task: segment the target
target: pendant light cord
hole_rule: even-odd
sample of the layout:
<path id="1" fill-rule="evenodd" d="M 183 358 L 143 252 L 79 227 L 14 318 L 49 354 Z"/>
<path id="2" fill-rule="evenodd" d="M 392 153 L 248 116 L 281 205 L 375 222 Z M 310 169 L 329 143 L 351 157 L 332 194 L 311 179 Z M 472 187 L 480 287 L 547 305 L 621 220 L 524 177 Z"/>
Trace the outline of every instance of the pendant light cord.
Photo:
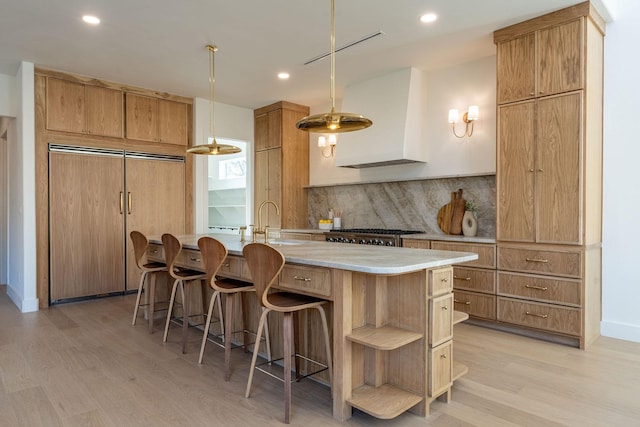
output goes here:
<path id="1" fill-rule="evenodd" d="M 209 51 L 209 81 L 210 91 L 209 108 L 210 112 L 209 125 L 209 132 L 213 140 L 213 144 L 216 144 L 214 131 L 215 129 L 214 99 L 215 93 L 215 72 L 214 53 L 217 49 L 217 47 L 212 45 L 208 45 L 207 47 Z"/>
<path id="2" fill-rule="evenodd" d="M 335 112 L 335 0 L 331 0 L 330 23 L 330 89 L 330 94 L 332 105 L 331 113 Z"/>

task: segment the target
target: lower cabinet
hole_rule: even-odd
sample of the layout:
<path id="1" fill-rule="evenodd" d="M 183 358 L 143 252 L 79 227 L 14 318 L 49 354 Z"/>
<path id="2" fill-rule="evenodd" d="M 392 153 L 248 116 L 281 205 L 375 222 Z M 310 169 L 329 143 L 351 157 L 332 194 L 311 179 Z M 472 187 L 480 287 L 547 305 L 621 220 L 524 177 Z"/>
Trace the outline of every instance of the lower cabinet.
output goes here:
<path id="1" fill-rule="evenodd" d="M 457 290 L 454 290 L 454 304 L 455 310 L 466 313 L 471 317 L 490 320 L 496 320 L 496 296 L 482 293 Z"/>

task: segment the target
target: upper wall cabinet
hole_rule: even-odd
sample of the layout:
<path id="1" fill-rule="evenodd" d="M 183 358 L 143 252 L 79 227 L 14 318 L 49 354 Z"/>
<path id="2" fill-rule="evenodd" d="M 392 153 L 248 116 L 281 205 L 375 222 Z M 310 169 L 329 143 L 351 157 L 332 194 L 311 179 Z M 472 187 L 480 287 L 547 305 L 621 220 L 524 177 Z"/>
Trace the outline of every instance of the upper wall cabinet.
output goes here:
<path id="1" fill-rule="evenodd" d="M 46 87 L 46 127 L 50 130 L 88 134 L 121 138 L 123 134 L 123 92 L 118 90 L 82 84 L 55 78 L 48 77 Z"/>
<path id="2" fill-rule="evenodd" d="M 582 89 L 584 85 L 584 20 L 579 19 L 531 32 L 512 39 L 510 31 L 496 32 L 494 38 L 497 44 L 497 95 L 499 104 Z"/>
<path id="3" fill-rule="evenodd" d="M 179 102 L 127 93 L 126 98 L 126 138 L 144 141 L 157 142 L 187 146 L 188 136 L 188 113 L 187 104 Z"/>

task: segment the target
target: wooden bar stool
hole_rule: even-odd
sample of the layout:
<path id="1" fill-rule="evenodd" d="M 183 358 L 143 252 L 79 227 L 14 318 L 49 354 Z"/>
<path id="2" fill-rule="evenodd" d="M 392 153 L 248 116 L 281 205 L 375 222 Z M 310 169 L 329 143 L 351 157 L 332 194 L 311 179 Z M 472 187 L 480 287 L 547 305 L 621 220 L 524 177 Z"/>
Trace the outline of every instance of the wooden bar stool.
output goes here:
<path id="1" fill-rule="evenodd" d="M 290 421 L 291 397 L 291 358 L 298 356 L 295 347 L 297 340 L 297 313 L 303 310 L 314 308 L 318 310 L 321 317 L 326 349 L 327 365 L 312 361 L 324 368 L 303 376 L 306 377 L 328 369 L 330 378 L 332 378 L 332 360 L 326 316 L 323 305 L 329 301 L 309 296 L 288 292 L 269 292 L 284 266 L 285 260 L 281 252 L 266 244 L 260 243 L 250 243 L 243 248 L 243 255 L 248 264 L 259 301 L 265 309 L 263 310 L 258 327 L 256 342 L 260 340 L 269 311 L 275 311 L 283 313 L 283 338 L 284 379 L 279 379 L 284 382 L 284 420 L 287 425 Z M 273 375 L 256 365 L 258 350 L 254 348 L 245 397 L 249 398 L 252 382 L 254 369 Z M 296 381 L 302 378 L 298 371 L 298 363 L 296 358 Z M 294 336 L 294 347 L 292 353 L 292 331 Z"/>
<path id="2" fill-rule="evenodd" d="M 136 301 L 133 314 L 132 326 L 135 326 L 138 314 L 139 307 L 148 306 L 148 325 L 149 333 L 153 333 L 153 327 L 155 307 L 156 302 L 155 297 L 156 273 L 160 272 L 167 271 L 167 267 L 165 263 L 159 262 L 147 262 L 145 255 L 149 244 L 147 237 L 139 231 L 131 231 L 130 236 L 133 243 L 134 253 L 137 266 L 142 272 L 139 284 Z M 146 291 L 148 300 L 148 303 L 140 304 L 141 297 L 147 277 L 149 277 L 149 285 Z M 167 302 L 163 300 L 161 303 Z"/>
<path id="3" fill-rule="evenodd" d="M 189 314 L 190 298 L 190 291 L 191 285 L 196 284 L 206 278 L 206 274 L 201 271 L 175 267 L 175 263 L 182 249 L 182 243 L 174 236 L 168 233 L 162 235 L 162 239 L 165 255 L 165 259 L 168 272 L 174 280 L 168 310 L 164 333 L 163 342 L 166 342 L 171 321 L 177 288 L 180 285 L 182 297 L 182 352 L 186 354 L 187 333 L 189 322 L 189 317 L 204 315 L 204 313 L 196 314 Z M 204 301 L 204 288 L 202 294 Z"/>
<path id="4" fill-rule="evenodd" d="M 229 279 L 216 279 L 217 272 L 227 256 L 228 252 L 225 246 L 219 241 L 210 237 L 202 237 L 198 241 L 207 276 L 207 281 L 214 291 L 211 297 L 201 347 L 198 363 L 202 363 L 205 347 L 208 340 L 210 326 L 215 300 L 220 305 L 221 294 L 226 295 L 225 302 L 225 321 L 227 328 L 223 330 L 223 346 L 225 350 L 225 381 L 229 381 L 231 373 L 230 364 L 230 355 L 232 347 L 233 296 L 237 294 L 244 298 L 244 293 L 255 293 L 255 288 L 252 283 Z M 246 310 L 243 309 L 242 321 L 243 327 L 243 346 L 246 350 L 249 344 L 247 340 L 247 334 L 251 333 L 246 328 Z M 265 341 L 268 358 L 271 358 L 270 344 L 267 330 Z M 219 307 L 219 314 L 223 311 Z"/>

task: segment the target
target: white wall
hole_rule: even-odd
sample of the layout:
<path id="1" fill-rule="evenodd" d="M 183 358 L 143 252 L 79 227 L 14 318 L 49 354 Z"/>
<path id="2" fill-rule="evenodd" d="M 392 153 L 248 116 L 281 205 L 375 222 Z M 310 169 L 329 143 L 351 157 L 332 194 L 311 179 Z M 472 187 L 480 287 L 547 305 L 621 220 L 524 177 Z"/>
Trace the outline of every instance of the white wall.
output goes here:
<path id="1" fill-rule="evenodd" d="M 35 256 L 36 252 L 35 209 L 35 133 L 34 67 L 32 63 L 22 62 L 15 79 L 16 103 L 16 119 L 8 132 L 9 170 L 9 271 L 7 294 L 22 312 L 38 311 L 38 302 L 36 291 L 36 269 Z"/>
<path id="2" fill-rule="evenodd" d="M 637 77 L 640 60 L 637 55 L 637 43 L 640 38 L 640 2 L 633 0 L 617 1 L 614 22 L 608 24 L 605 40 L 604 171 L 604 197 L 603 252 L 603 315 L 601 330 L 603 335 L 640 342 L 640 311 L 637 306 L 640 299 L 640 280 L 636 270 L 639 259 L 635 244 L 640 241 L 640 186 L 638 186 L 637 167 L 640 156 L 640 144 L 637 137 L 640 133 L 639 113 L 640 81 Z"/>
<path id="3" fill-rule="evenodd" d="M 310 185 L 319 185 L 437 177 L 477 174 L 495 174 L 496 109 L 495 80 L 495 55 L 456 66 L 426 73 L 426 102 L 424 138 L 427 145 L 428 163 L 378 167 L 367 169 L 351 169 L 335 167 L 334 158 L 323 158 L 317 144 L 318 134 L 310 134 Z M 480 119 L 476 123 L 472 138 L 457 139 L 452 133 L 451 126 L 447 121 L 449 108 L 458 108 L 461 113 L 474 104 L 480 106 Z M 313 107 L 313 114 L 329 111 L 318 107 Z M 338 140 L 336 150 L 340 150 L 340 134 Z M 462 131 L 459 122 L 458 133 Z M 357 111 L 348 111 L 352 113 L 360 113 Z"/>
<path id="4" fill-rule="evenodd" d="M 4 116 L 9 117 L 16 117 L 16 104 L 17 100 L 16 93 L 16 82 L 15 76 L 11 76 L 0 74 L 0 117 Z"/>
<path id="5" fill-rule="evenodd" d="M 251 189 L 248 194 L 249 200 L 253 200 L 252 186 L 253 178 L 253 141 L 254 137 L 253 126 L 253 110 L 215 102 L 215 131 L 216 139 L 221 138 L 248 142 L 247 155 L 247 169 L 250 173 L 247 177 L 247 182 Z M 194 156 L 194 197 L 195 233 L 208 233 L 208 193 L 207 156 Z M 194 137 L 194 146 L 207 143 L 206 139 L 209 132 L 209 120 L 210 115 L 209 100 L 199 98 L 195 98 L 193 103 Z"/>

